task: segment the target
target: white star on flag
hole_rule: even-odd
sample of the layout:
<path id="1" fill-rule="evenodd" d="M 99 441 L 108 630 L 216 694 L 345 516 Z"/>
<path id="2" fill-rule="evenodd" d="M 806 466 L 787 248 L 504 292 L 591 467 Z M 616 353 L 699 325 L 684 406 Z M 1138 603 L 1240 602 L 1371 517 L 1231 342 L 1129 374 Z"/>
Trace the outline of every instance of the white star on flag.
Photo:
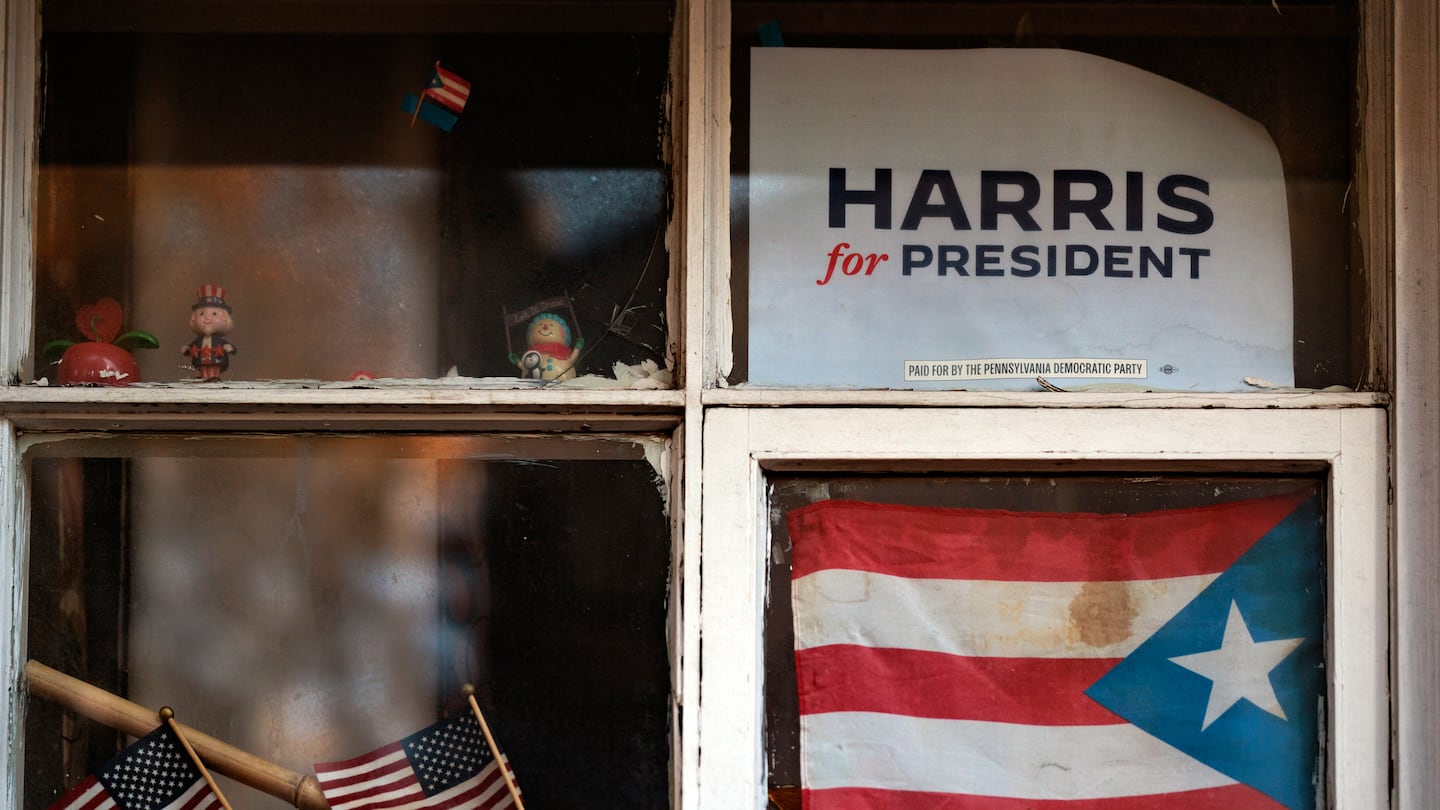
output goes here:
<path id="1" fill-rule="evenodd" d="M 1215 650 L 1170 658 L 1171 662 L 1212 680 L 1202 731 L 1243 698 L 1259 708 L 1282 719 L 1287 719 L 1269 677 L 1270 672 L 1303 642 L 1305 638 L 1297 638 L 1259 642 L 1254 640 L 1236 603 L 1232 599 L 1221 648 Z"/>

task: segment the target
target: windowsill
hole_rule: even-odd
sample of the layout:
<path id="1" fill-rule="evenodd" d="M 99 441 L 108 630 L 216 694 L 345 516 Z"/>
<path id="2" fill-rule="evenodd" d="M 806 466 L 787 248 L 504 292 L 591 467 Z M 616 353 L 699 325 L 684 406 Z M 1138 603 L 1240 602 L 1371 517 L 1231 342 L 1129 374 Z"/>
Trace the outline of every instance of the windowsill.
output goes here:
<path id="1" fill-rule="evenodd" d="M 823 406 L 1093 408 L 1254 409 L 1369 408 L 1389 405 L 1390 394 L 1342 390 L 1258 389 L 1253 392 L 1226 393 L 1222 392 L 1198 393 L 1136 389 L 1124 391 L 968 391 L 858 390 L 745 387 L 707 389 L 701 399 L 706 406 L 757 406 L 770 407 L 804 405 Z"/>
<path id="2" fill-rule="evenodd" d="M 544 389 L 516 387 L 517 380 L 507 380 L 507 387 L 473 387 L 436 380 L 342 382 L 290 381 L 142 384 L 123 387 L 68 387 L 29 385 L 0 387 L 0 413 L 22 430 L 313 430 L 336 431 L 368 430 L 409 431 L 483 430 L 492 431 L 669 432 L 679 421 L 684 399 L 683 391 L 556 387 Z"/>

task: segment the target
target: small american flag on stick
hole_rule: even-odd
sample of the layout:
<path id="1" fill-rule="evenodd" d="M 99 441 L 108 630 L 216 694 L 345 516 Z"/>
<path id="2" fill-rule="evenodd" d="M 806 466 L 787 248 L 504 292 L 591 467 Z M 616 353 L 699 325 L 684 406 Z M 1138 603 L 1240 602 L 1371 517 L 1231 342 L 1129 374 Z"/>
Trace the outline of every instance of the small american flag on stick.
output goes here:
<path id="1" fill-rule="evenodd" d="M 515 806 L 500 768 L 509 766 L 503 755 L 498 758 L 487 744 L 474 714 L 456 714 L 407 737 L 350 760 L 314 764 L 319 785 L 332 810 L 471 810 L 498 810 Z"/>
<path id="2" fill-rule="evenodd" d="M 221 800 L 210 788 L 202 773 L 187 754 L 183 745 L 169 727 L 163 725 L 142 738 L 96 770 L 50 807 L 50 810 L 207 810 L 223 808 Z"/>

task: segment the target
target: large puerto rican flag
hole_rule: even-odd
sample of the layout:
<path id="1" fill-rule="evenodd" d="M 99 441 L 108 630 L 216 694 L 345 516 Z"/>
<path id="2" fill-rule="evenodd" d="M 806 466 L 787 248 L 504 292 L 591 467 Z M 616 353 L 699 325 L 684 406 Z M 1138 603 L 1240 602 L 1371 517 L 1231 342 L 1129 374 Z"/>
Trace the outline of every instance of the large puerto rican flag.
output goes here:
<path id="1" fill-rule="evenodd" d="M 1079 810 L 1314 808 L 1323 797 L 1322 723 L 1325 541 L 1319 495 L 1311 491 L 1203 507 L 1136 514 L 1073 514 L 927 508 L 843 501 L 822 501 L 790 513 L 804 805 L 807 810 L 1006 810 L 1060 808 Z"/>

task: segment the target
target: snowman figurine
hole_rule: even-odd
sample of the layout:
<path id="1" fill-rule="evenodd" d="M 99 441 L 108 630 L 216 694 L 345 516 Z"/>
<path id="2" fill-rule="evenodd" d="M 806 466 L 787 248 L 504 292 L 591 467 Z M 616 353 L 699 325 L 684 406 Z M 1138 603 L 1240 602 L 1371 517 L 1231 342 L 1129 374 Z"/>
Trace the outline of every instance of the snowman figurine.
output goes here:
<path id="1" fill-rule="evenodd" d="M 576 363 L 584 343 L 583 339 L 572 339 L 569 325 L 561 316 L 551 313 L 542 313 L 531 320 L 527 328 L 526 338 L 527 344 L 526 351 L 517 358 L 512 355 L 511 360 L 517 365 L 523 378 L 537 380 L 557 380 L 572 379 L 576 377 Z"/>

